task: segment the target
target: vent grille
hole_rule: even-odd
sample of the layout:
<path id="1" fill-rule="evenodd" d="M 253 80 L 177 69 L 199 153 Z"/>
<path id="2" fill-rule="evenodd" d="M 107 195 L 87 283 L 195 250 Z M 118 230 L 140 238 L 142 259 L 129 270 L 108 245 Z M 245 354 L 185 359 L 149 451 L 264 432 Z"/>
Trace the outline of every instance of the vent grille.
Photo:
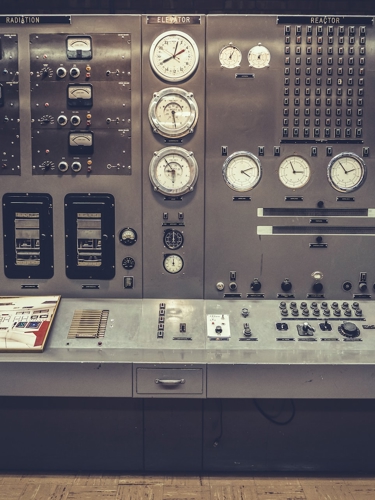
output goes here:
<path id="1" fill-rule="evenodd" d="M 273 226 L 272 230 L 272 234 L 326 234 L 349 235 L 368 235 L 375 234 L 375 227 L 323 227 L 319 225 L 319 227 L 313 226 Z"/>
<path id="2" fill-rule="evenodd" d="M 102 338 L 105 336 L 109 313 L 109 310 L 76 310 L 74 314 L 68 335 L 68 339 L 77 338 Z"/>
<path id="3" fill-rule="evenodd" d="M 263 208 L 263 216 L 288 216 L 325 217 L 331 216 L 332 217 L 369 217 L 368 209 L 333 209 L 335 208 L 327 209 L 303 208 Z"/>

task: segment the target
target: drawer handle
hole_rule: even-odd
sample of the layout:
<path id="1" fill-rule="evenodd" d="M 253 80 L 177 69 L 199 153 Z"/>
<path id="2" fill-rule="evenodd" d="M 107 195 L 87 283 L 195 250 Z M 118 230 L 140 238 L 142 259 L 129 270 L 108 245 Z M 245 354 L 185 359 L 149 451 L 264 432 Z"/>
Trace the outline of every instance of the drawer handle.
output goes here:
<path id="1" fill-rule="evenodd" d="M 168 379 L 155 379 L 155 383 L 158 384 L 160 384 L 168 386 L 174 386 L 178 385 L 183 384 L 185 383 L 185 379 L 174 380 Z"/>

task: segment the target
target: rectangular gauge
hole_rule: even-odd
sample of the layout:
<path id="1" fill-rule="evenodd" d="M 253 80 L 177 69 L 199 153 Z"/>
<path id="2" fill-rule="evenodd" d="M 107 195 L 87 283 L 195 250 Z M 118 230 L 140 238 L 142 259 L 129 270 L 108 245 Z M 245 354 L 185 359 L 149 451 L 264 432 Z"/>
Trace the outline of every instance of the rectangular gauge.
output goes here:
<path id="1" fill-rule="evenodd" d="M 66 42 L 66 47 L 67 55 L 68 59 L 92 59 L 92 40 L 90 36 L 68 36 Z"/>
<path id="2" fill-rule="evenodd" d="M 74 155 L 81 154 L 85 154 L 89 155 L 93 153 L 93 133 L 91 132 L 81 131 L 83 132 L 73 132 L 69 133 L 69 152 Z"/>
<path id="3" fill-rule="evenodd" d="M 85 108 L 93 106 L 93 90 L 91 84 L 69 84 L 67 90 L 67 102 L 69 107 L 80 108 Z"/>

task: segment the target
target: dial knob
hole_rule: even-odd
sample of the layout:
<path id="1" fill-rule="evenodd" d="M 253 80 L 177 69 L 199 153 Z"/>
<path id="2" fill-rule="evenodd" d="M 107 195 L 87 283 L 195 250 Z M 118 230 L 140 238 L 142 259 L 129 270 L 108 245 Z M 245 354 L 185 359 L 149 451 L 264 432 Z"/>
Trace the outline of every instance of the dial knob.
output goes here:
<path id="1" fill-rule="evenodd" d="M 366 292 L 367 288 L 367 283 L 365 282 L 360 282 L 359 285 L 359 289 L 362 293 L 365 292 Z"/>
<path id="2" fill-rule="evenodd" d="M 260 290 L 261 288 L 261 283 L 258 279 L 254 279 L 250 285 L 250 289 L 256 292 Z"/>
<path id="3" fill-rule="evenodd" d="M 289 292 L 292 288 L 292 283 L 287 279 L 285 279 L 281 284 L 281 289 L 285 292 Z"/>
<path id="4" fill-rule="evenodd" d="M 315 282 L 317 283 L 314 283 L 312 288 L 315 293 L 320 293 L 323 289 L 323 284 L 319 282 Z"/>
<path id="5" fill-rule="evenodd" d="M 339 328 L 340 333 L 344 336 L 348 338 L 354 338 L 359 336 L 360 332 L 358 328 L 354 323 L 350 322 L 344 322 Z"/>

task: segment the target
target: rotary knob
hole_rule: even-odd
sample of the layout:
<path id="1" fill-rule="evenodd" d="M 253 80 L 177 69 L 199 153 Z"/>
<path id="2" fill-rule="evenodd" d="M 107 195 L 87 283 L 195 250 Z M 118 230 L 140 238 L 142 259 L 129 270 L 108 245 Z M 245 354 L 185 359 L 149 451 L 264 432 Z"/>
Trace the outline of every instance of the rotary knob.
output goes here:
<path id="1" fill-rule="evenodd" d="M 281 289 L 285 292 L 289 292 L 292 288 L 292 283 L 287 279 L 285 279 L 281 284 Z"/>
<path id="2" fill-rule="evenodd" d="M 258 279 L 254 279 L 250 285 L 250 289 L 255 292 L 259 291 L 261 288 L 261 283 Z"/>
<path id="3" fill-rule="evenodd" d="M 360 335 L 360 331 L 356 325 L 354 323 L 350 322 L 344 322 L 339 328 L 340 333 L 345 337 L 350 338 L 354 338 L 359 336 Z"/>

